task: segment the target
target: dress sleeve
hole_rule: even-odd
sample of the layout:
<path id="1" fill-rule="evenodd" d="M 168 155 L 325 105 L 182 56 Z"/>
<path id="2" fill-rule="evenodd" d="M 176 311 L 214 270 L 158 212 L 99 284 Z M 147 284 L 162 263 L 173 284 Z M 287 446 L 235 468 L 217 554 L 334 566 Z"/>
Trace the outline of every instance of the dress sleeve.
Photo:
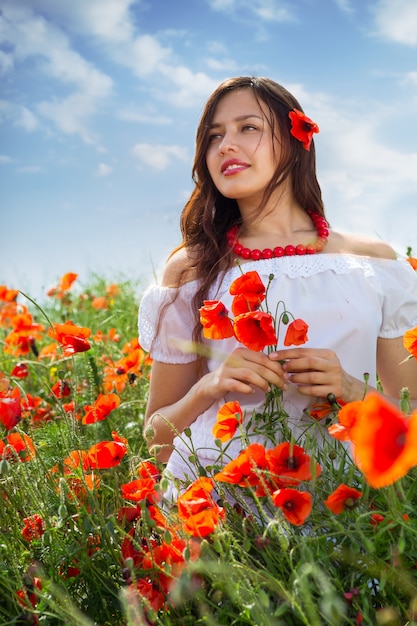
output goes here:
<path id="1" fill-rule="evenodd" d="M 380 335 L 381 338 L 395 338 L 401 336 L 408 330 L 417 326 L 417 273 L 405 260 L 398 260 L 396 261 L 388 261 L 389 265 L 388 270 L 380 278 L 380 283 L 384 292 L 383 307 L 383 317 Z"/>
<path id="2" fill-rule="evenodd" d="M 154 285 L 147 288 L 142 297 L 139 309 L 139 341 L 142 347 L 149 352 L 153 359 L 164 363 L 181 364 L 189 363 L 196 360 L 197 356 L 188 350 L 192 337 L 195 320 L 192 308 L 192 299 L 194 292 L 189 282 L 177 289 L 162 287 Z"/>

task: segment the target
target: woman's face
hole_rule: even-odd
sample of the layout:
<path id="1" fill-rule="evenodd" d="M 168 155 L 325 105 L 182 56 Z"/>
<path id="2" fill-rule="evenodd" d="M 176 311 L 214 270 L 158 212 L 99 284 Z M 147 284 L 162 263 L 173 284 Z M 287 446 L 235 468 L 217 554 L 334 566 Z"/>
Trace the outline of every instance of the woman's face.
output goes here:
<path id="1" fill-rule="evenodd" d="M 266 188 L 275 172 L 280 153 L 280 146 L 277 138 L 272 136 L 272 130 L 266 114 L 267 106 L 258 103 L 251 89 L 246 88 L 239 90 L 234 90 L 222 97 L 217 105 L 209 131 L 209 144 L 206 155 L 206 161 L 209 172 L 216 187 L 221 194 L 228 198 L 236 199 L 239 205 L 246 203 L 256 205 L 261 203 Z"/>

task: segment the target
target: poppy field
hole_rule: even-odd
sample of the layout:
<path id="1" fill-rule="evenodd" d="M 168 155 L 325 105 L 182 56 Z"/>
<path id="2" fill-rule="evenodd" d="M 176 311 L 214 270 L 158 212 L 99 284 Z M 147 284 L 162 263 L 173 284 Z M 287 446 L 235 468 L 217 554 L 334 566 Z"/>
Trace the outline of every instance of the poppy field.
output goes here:
<path id="1" fill-rule="evenodd" d="M 223 405 L 213 429 L 213 447 L 218 449 L 219 463 L 209 468 L 200 467 L 188 429 L 182 434 L 190 450 L 189 463 L 195 470 L 172 508 L 166 506 L 163 496 L 170 480 L 149 450 L 143 426 L 152 362 L 138 342 L 137 315 L 142 289 L 128 280 L 112 283 L 93 275 L 84 286 L 74 272 L 62 276 L 40 304 L 11 286 L 0 286 L 0 626 L 32 624 L 49 626 L 230 625 L 278 626 L 365 625 L 407 626 L 417 623 L 417 417 L 413 412 L 405 389 L 400 410 L 373 393 L 362 401 L 345 404 L 333 396 L 311 408 L 309 426 L 300 438 L 292 440 L 279 390 L 269 391 L 264 412 L 245 417 L 237 401 Z M 282 313 L 278 321 L 269 319 L 267 311 L 246 309 L 248 301 L 259 303 L 264 290 L 255 276 L 244 275 L 236 286 L 234 318 L 228 318 L 217 301 L 206 302 L 200 311 L 204 334 L 216 340 L 235 333 L 243 344 L 259 351 L 277 342 L 277 323 L 282 324 L 283 345 L 301 345 L 306 338 L 307 324 Z M 417 328 L 408 330 L 403 341 L 412 359 L 417 357 Z M 221 463 L 231 441 L 241 440 L 242 452 L 228 463 Z M 263 431 L 271 441 L 267 446 L 251 442 L 247 429 Z M 329 436 L 320 437 L 324 427 Z"/>

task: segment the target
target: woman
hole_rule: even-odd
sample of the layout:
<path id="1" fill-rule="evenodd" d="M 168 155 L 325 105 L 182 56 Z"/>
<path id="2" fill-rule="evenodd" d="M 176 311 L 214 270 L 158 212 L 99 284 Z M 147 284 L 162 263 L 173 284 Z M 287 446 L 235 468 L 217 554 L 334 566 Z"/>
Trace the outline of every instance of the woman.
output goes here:
<path id="1" fill-rule="evenodd" d="M 212 432 L 218 411 L 226 401 L 239 400 L 248 421 L 254 409 L 261 410 L 268 390 L 275 387 L 282 391 L 288 422 L 296 436 L 312 423 L 309 411 L 314 403 L 324 402 L 330 393 L 345 403 L 360 399 L 377 385 L 377 372 L 386 397 L 397 402 L 406 386 L 412 399 L 417 400 L 417 362 L 406 358 L 402 335 L 417 324 L 417 281 L 415 272 L 385 243 L 328 231 L 319 184 L 316 179 L 315 150 L 312 136 L 319 128 L 303 114 L 299 103 L 286 89 L 269 79 L 242 77 L 223 82 L 208 100 L 197 131 L 193 178 L 196 186 L 180 217 L 184 242 L 168 258 L 160 286 L 151 286 L 144 294 L 140 310 L 140 341 L 154 359 L 145 425 L 149 446 L 175 478 L 193 477 L 195 465 L 189 451 L 194 450 L 201 465 L 208 467 L 220 456 Z M 265 286 L 273 274 L 268 290 L 269 309 L 274 312 L 279 301 L 297 318 L 302 318 L 309 325 L 308 340 L 304 345 L 286 348 L 281 344 L 270 354 L 249 349 L 232 336 L 217 342 L 203 337 L 199 311 L 206 301 L 220 300 L 230 312 L 233 298 L 228 286 L 246 271 L 257 271 Z M 229 458 L 238 453 L 241 446 L 237 438 L 228 449 Z M 190 349 L 192 340 L 201 348 Z"/>

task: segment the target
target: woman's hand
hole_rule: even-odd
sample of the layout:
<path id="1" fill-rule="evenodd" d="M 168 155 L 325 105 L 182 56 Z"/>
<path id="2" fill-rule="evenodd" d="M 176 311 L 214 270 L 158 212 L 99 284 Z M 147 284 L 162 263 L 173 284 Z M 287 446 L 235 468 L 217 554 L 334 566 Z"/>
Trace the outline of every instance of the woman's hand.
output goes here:
<path id="1" fill-rule="evenodd" d="M 352 394 L 356 396 L 360 389 L 353 391 L 353 386 L 361 387 L 359 394 L 363 393 L 364 385 L 345 372 L 335 352 L 325 349 L 303 348 L 290 348 L 286 350 L 278 350 L 270 355 L 271 360 L 283 361 L 282 367 L 284 374 L 284 379 L 290 383 L 296 385 L 300 393 L 307 396 L 326 398 L 329 393 L 333 394 L 337 398 L 342 398 L 347 402 L 358 397 L 351 398 Z M 354 385 L 355 381 L 359 385 Z"/>
<path id="2" fill-rule="evenodd" d="M 219 398 L 230 392 L 248 394 L 254 393 L 254 387 L 258 388 L 266 393 L 272 384 L 284 390 L 286 385 L 283 367 L 277 360 L 271 360 L 268 355 L 261 352 L 256 352 L 244 347 L 240 347 L 235 349 L 221 365 L 212 372 L 205 375 L 204 384 L 207 393 L 214 400 Z"/>

